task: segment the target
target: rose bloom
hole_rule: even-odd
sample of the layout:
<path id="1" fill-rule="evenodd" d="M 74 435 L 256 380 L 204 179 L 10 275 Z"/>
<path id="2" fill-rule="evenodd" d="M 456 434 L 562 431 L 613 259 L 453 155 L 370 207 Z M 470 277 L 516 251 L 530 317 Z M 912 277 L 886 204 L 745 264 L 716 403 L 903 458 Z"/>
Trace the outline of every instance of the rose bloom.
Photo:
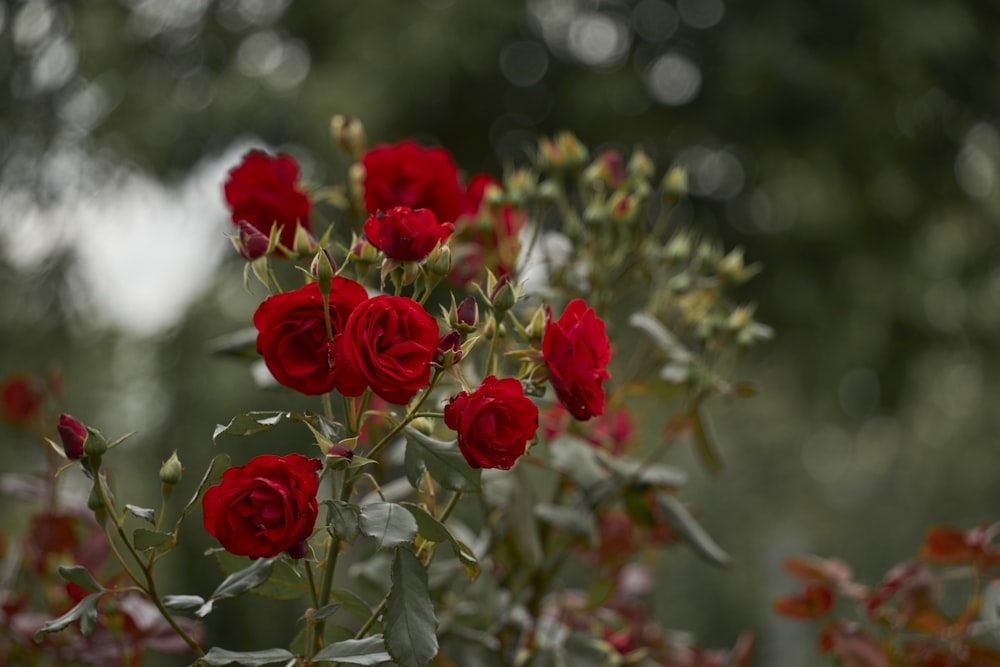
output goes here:
<path id="1" fill-rule="evenodd" d="M 471 178 L 465 193 L 465 209 L 456 226 L 455 235 L 457 242 L 453 242 L 453 267 L 447 279 L 452 285 L 460 287 L 484 277 L 486 268 L 498 275 L 507 275 L 513 271 L 520 249 L 519 233 L 527 224 L 528 219 L 525 212 L 510 205 L 505 205 L 497 209 L 484 205 L 483 200 L 487 186 L 502 186 L 498 180 L 488 174 L 477 174 Z"/>
<path id="2" fill-rule="evenodd" d="M 437 321 L 419 304 L 410 298 L 384 295 L 369 299 L 355 309 L 345 327 L 341 351 L 349 364 L 364 380 L 376 395 L 392 403 L 403 405 L 409 402 L 418 391 L 429 383 L 431 361 L 437 349 L 439 338 Z"/>
<path id="3" fill-rule="evenodd" d="M 315 282 L 293 291 L 272 295 L 261 303 L 254 315 L 253 322 L 258 331 L 257 348 L 271 373 L 280 384 L 307 395 L 320 395 L 336 388 L 347 395 L 357 395 L 364 391 L 365 383 L 348 365 L 336 362 L 342 357 L 338 354 L 339 338 L 351 313 L 368 298 L 367 291 L 359 284 L 343 277 L 333 277 L 329 297 L 329 323 L 335 338 L 330 339 L 323 304 L 323 296 Z"/>
<path id="4" fill-rule="evenodd" d="M 37 418 L 41 410 L 45 397 L 44 387 L 40 378 L 34 375 L 22 374 L 18 373 L 7 376 L 0 384 L 0 415 L 4 421 L 15 426 L 25 426 Z"/>
<path id="5" fill-rule="evenodd" d="M 299 167 L 292 157 L 282 154 L 272 156 L 260 150 L 252 150 L 243 157 L 241 164 L 231 170 L 224 186 L 225 198 L 231 210 L 231 218 L 234 225 L 244 221 L 269 238 L 272 227 L 276 222 L 281 228 L 280 243 L 287 248 L 293 248 L 297 224 L 301 225 L 306 231 L 310 231 L 309 219 L 311 204 L 307 195 L 298 188 Z"/>
<path id="6" fill-rule="evenodd" d="M 583 420 L 603 414 L 605 400 L 604 381 L 610 378 L 606 368 L 611 356 L 611 347 L 605 331 L 605 324 L 582 299 L 574 299 L 568 304 L 560 319 L 553 321 L 550 309 L 542 341 L 542 354 L 550 375 L 550 380 L 558 399 L 576 419 Z"/>
<path id="7" fill-rule="evenodd" d="M 393 208 L 386 212 L 380 210 L 368 218 L 364 225 L 363 231 L 371 244 L 384 252 L 388 258 L 403 261 L 419 261 L 427 257 L 439 242 L 443 243 L 453 231 L 454 225 L 449 222 L 439 224 L 431 209 L 412 209 L 400 206 Z"/>
<path id="8" fill-rule="evenodd" d="M 317 473 L 322 466 L 321 461 L 293 453 L 287 456 L 265 455 L 257 456 L 243 466 L 229 468 L 223 474 L 221 483 L 207 489 L 203 499 L 203 518 L 206 531 L 216 538 L 228 552 L 253 558 L 274 557 L 287 550 L 293 557 L 300 558 L 306 553 L 306 541 L 311 534 L 318 514 L 317 492 L 319 479 Z"/>
<path id="9" fill-rule="evenodd" d="M 447 426 L 457 432 L 459 449 L 471 467 L 509 469 L 526 450 L 527 442 L 533 438 L 538 427 L 538 407 L 525 396 L 521 382 L 513 378 L 498 379 L 489 375 L 473 393 L 462 392 L 450 399 L 444 410 L 444 420 Z"/>
<path id="10" fill-rule="evenodd" d="M 375 214 L 378 210 L 387 211 L 399 206 L 415 209 L 421 208 L 430 209 L 439 222 L 454 222 L 463 211 L 463 194 L 459 181 L 457 167 L 449 152 L 442 148 L 424 148 L 412 140 L 405 140 L 397 144 L 377 147 L 366 152 L 362 158 L 362 164 L 365 170 L 364 193 L 365 207 L 369 214 Z"/>
<path id="11" fill-rule="evenodd" d="M 634 424 L 628 407 L 624 405 L 617 407 L 606 405 L 603 414 L 596 420 L 574 426 L 571 422 L 571 416 L 566 408 L 560 403 L 553 403 L 540 415 L 540 427 L 545 440 L 551 440 L 565 433 L 571 433 L 579 435 L 594 447 L 605 450 L 614 456 L 621 456 L 634 436 Z"/>

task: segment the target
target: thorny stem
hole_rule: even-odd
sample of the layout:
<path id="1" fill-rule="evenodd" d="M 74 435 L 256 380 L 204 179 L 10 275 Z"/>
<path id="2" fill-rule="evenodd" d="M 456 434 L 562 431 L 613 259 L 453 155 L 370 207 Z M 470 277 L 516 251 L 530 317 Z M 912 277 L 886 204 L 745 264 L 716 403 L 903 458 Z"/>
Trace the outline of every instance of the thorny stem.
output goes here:
<path id="1" fill-rule="evenodd" d="M 406 414 L 393 428 L 374 445 L 367 455 L 368 458 L 374 458 L 377 453 L 397 436 L 407 424 L 414 419 L 420 407 L 428 397 L 442 376 L 442 371 L 436 368 L 435 372 L 428 385 L 419 397 L 416 402 L 411 405 Z"/>

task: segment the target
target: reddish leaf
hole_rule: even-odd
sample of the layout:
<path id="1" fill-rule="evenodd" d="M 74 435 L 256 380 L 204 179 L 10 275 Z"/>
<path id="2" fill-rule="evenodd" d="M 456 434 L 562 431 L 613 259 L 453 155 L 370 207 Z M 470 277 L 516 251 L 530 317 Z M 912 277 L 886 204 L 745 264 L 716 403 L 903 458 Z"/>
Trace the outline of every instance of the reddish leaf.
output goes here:
<path id="1" fill-rule="evenodd" d="M 807 585 L 801 595 L 789 595 L 778 598 L 774 604 L 774 608 L 777 613 L 795 619 L 814 619 L 823 616 L 832 608 L 834 599 L 833 591 L 828 585 L 820 583 Z"/>

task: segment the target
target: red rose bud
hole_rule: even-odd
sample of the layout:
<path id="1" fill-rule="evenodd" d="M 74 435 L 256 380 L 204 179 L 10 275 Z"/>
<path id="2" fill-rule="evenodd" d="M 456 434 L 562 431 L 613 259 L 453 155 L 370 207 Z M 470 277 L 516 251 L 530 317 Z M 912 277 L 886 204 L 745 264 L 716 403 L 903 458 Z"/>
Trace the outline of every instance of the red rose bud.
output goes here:
<path id="1" fill-rule="evenodd" d="M 537 159 L 538 170 L 545 171 L 561 168 L 565 162 L 565 158 L 560 149 L 553 140 L 547 137 L 543 137 L 539 141 Z"/>
<path id="2" fill-rule="evenodd" d="M 514 289 L 510 284 L 510 279 L 508 274 L 503 274 L 496 282 L 490 291 L 489 298 L 492 307 L 501 315 L 512 308 L 516 301 L 517 295 Z"/>
<path id="3" fill-rule="evenodd" d="M 470 393 L 464 391 L 450 399 L 444 410 L 444 421 L 449 428 L 457 432 L 457 438 L 460 451 L 471 467 L 509 469 L 526 450 L 527 444 L 535 435 L 538 427 L 538 410 L 536 405 L 525 396 L 520 382 L 513 378 L 498 379 L 492 375 L 484 379 L 480 387 Z"/>
<path id="4" fill-rule="evenodd" d="M 425 259 L 438 243 L 443 243 L 452 233 L 454 225 L 449 222 L 439 224 L 433 212 L 427 208 L 416 209 L 398 206 L 386 212 L 378 211 L 365 222 L 363 230 L 370 243 L 384 252 L 387 258 L 402 261 L 419 261 Z"/>
<path id="5" fill-rule="evenodd" d="M 307 257 L 312 255 L 316 252 L 317 246 L 316 242 L 307 228 L 301 225 L 297 225 L 295 229 L 293 251 L 300 257 Z"/>
<path id="6" fill-rule="evenodd" d="M 478 327 L 479 313 L 478 304 L 474 296 L 468 295 L 454 310 L 454 316 L 449 318 L 451 326 L 463 333 L 470 333 Z"/>
<path id="7" fill-rule="evenodd" d="M 639 208 L 639 203 L 635 197 L 619 190 L 613 194 L 608 203 L 608 211 L 612 221 L 620 223 L 627 223 L 634 220 Z"/>
<path id="8" fill-rule="evenodd" d="M 640 180 L 647 181 L 652 177 L 655 172 L 655 166 L 649 155 L 642 150 L 638 148 L 634 150 L 627 167 L 627 174 L 631 177 Z"/>
<path id="9" fill-rule="evenodd" d="M 67 414 L 62 414 L 59 421 L 58 430 L 66 457 L 71 460 L 78 460 L 83 456 L 88 433 L 86 427 L 77 419 Z"/>
<path id="10" fill-rule="evenodd" d="M 589 152 L 586 146 L 572 133 L 567 131 L 563 131 L 556 135 L 555 142 L 560 152 L 564 158 L 566 167 L 572 169 L 582 167 L 586 162 L 589 156 Z"/>
<path id="11" fill-rule="evenodd" d="M 310 274 L 320 286 L 321 293 L 326 286 L 326 294 L 330 283 L 336 272 L 336 265 L 334 261 L 327 250 L 324 248 L 318 251 L 311 262 L 310 269 Z"/>
<path id="12" fill-rule="evenodd" d="M 239 229 L 238 237 L 233 240 L 241 256 L 248 261 L 252 261 L 267 254 L 269 249 L 269 238 L 255 228 L 249 223 L 245 221 L 240 221 L 238 225 Z"/>
<path id="13" fill-rule="evenodd" d="M 597 159 L 588 166 L 583 175 L 587 181 L 598 182 L 613 188 L 620 186 L 625 181 L 626 175 L 624 160 L 620 152 L 612 149 L 607 149 Z"/>
<path id="14" fill-rule="evenodd" d="M 352 247 L 350 256 L 352 260 L 366 266 L 375 263 L 378 259 L 378 250 L 364 238 L 358 240 Z"/>
<path id="15" fill-rule="evenodd" d="M 308 552 L 309 545 L 308 540 L 304 539 L 286 550 L 289 556 L 294 559 L 302 559 Z"/>
<path id="16" fill-rule="evenodd" d="M 327 457 L 339 458 L 343 458 L 350 462 L 353 461 L 354 455 L 354 450 L 341 443 L 337 443 L 331 447 L 327 453 Z"/>
<path id="17" fill-rule="evenodd" d="M 443 368 L 448 368 L 459 362 L 463 356 L 463 352 L 461 346 L 461 335 L 459 331 L 455 330 L 451 330 L 439 339 L 438 346 L 433 358 L 433 363 Z"/>

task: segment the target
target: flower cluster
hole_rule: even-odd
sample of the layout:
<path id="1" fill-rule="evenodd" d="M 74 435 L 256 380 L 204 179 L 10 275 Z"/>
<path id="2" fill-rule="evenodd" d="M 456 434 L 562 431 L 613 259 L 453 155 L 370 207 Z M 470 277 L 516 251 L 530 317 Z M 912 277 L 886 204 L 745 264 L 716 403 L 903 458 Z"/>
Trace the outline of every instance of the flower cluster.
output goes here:
<path id="1" fill-rule="evenodd" d="M 588 149 L 570 133 L 541 140 L 529 163 L 498 177 L 479 173 L 466 180 L 448 151 L 407 141 L 367 149 L 359 121 L 337 117 L 333 137 L 350 158 L 344 183 L 323 188 L 322 198 L 302 185 L 294 157 L 253 149 L 230 172 L 221 189 L 231 212 L 234 246 L 265 291 L 252 317 L 258 362 L 281 388 L 319 400 L 320 411 L 247 412 L 216 428 L 216 443 L 274 428 L 300 428 L 286 450 L 257 455 L 235 465 L 226 453 L 216 455 L 189 503 L 167 521 L 172 493 L 184 470 L 176 453 L 160 467 L 161 510 L 117 501 L 104 463 L 113 447 L 96 429 L 69 415 L 40 415 L 44 395 L 31 378 L 12 377 L 3 388 L 4 420 L 23 429 L 37 422 L 56 464 L 76 466 L 93 487 L 88 506 L 110 541 L 127 585 L 100 581 L 83 565 L 62 575 L 91 591 L 35 628 L 39 642 L 78 622 L 84 637 L 111 617 L 100 613 L 102 601 L 137 596 L 151 606 L 200 664 L 345 663 L 453 664 L 500 651 L 508 664 L 524 664 L 530 654 L 545 664 L 747 664 L 754 642 L 745 636 L 730 653 L 676 643 L 639 609 L 648 587 L 617 596 L 602 587 L 629 572 L 649 574 L 642 553 L 684 543 L 710 563 L 724 565 L 729 557 L 700 527 L 678 495 L 687 477 L 656 459 L 661 450 L 641 451 L 629 405 L 631 392 L 685 397 L 662 423 L 665 442 L 691 434 L 701 452 L 717 453 L 705 427 L 704 400 L 713 395 L 746 396 L 748 384 L 730 382 L 712 365 L 719 349 L 744 347 L 767 334 L 748 307 L 733 308 L 724 288 L 753 272 L 709 243 L 667 236 L 664 221 L 645 214 L 654 198 L 663 217 L 679 196 L 675 169 L 658 185 L 648 156 L 606 151 L 590 162 Z M 256 653 L 205 648 L 200 619 L 216 611 L 216 601 L 251 591 L 284 599 L 308 595 L 301 637 L 281 648 Z M 211 595 L 160 595 L 155 567 L 177 547 L 181 526 L 200 510 L 203 530 L 219 545 L 213 552 L 228 576 Z M 568 587 L 567 560 L 595 569 L 597 576 Z M 612 335 L 632 331 L 642 344 L 613 348 Z M 357 590 L 346 592 L 333 585 L 348 565 Z M 642 305 L 621 300 L 623 292 L 649 297 Z M 452 588 L 453 572 L 475 583 Z"/>

